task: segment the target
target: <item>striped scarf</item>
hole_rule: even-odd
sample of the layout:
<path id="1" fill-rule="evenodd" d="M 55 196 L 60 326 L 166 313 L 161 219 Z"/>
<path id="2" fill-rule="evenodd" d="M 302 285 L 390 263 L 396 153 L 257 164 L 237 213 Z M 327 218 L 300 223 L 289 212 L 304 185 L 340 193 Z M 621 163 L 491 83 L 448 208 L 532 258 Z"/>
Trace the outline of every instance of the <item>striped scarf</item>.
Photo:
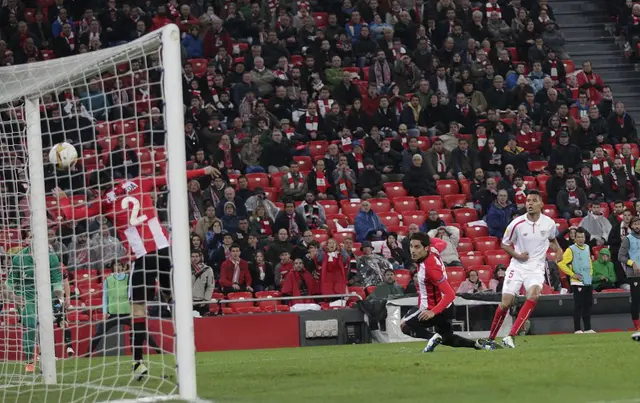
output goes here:
<path id="1" fill-rule="evenodd" d="M 496 2 L 495 6 L 488 2 L 485 7 L 486 7 L 486 17 L 489 18 L 493 12 L 497 12 L 500 19 L 502 19 L 502 16 L 501 9 L 498 3 Z"/>
<path id="2" fill-rule="evenodd" d="M 611 171 L 610 167 L 606 158 L 599 159 L 594 157 L 592 161 L 592 175 L 597 177 L 601 177 L 609 175 Z"/>
<path id="3" fill-rule="evenodd" d="M 330 99 L 318 99 L 316 102 L 320 116 L 325 117 L 328 112 L 330 112 L 332 106 L 334 102 L 334 100 Z"/>

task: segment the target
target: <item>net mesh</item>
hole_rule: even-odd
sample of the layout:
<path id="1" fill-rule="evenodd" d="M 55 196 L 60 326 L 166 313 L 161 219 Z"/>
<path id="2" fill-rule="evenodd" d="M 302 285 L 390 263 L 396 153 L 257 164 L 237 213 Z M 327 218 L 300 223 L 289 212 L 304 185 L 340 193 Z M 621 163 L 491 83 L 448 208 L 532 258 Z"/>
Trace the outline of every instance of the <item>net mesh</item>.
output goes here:
<path id="1" fill-rule="evenodd" d="M 163 70 L 161 54 L 161 30 L 126 45 L 67 58 L 0 69 L 0 156 L 2 164 L 0 190 L 0 245 L 2 253 L 2 282 L 5 287 L 0 323 L 0 401 L 5 402 L 87 402 L 140 398 L 155 399 L 175 395 L 177 390 L 174 351 L 174 330 L 170 305 L 162 303 L 169 298 L 169 292 L 157 292 L 156 303 L 149 305 L 146 323 L 148 337 L 144 344 L 144 362 L 149 374 L 140 381 L 133 377 L 131 318 L 124 305 L 117 304 L 127 288 L 120 285 L 129 268 L 136 258 L 135 248 L 152 252 L 165 244 L 157 236 L 169 237 L 166 179 L 167 162 L 165 140 L 163 94 Z M 47 317 L 39 316 L 36 309 L 32 272 L 27 255 L 31 231 L 48 231 L 50 252 L 63 264 L 65 313 Z M 24 98 L 39 99 L 45 178 L 47 224 L 30 222 L 30 189 Z M 105 172 L 120 188 L 144 182 L 144 192 L 154 204 L 150 210 L 139 195 L 122 204 L 125 214 L 138 222 L 119 229 L 118 211 L 105 211 Z M 57 385 L 43 385 L 39 362 L 37 328 L 44 321 L 54 321 Z M 70 169 L 58 170 L 47 158 L 52 145 L 65 141 L 73 144 L 79 155 L 78 163 Z M 63 190 L 72 204 L 71 213 L 66 215 L 53 191 L 58 187 Z M 92 180 L 100 172 L 100 186 Z M 146 260 L 157 259 L 157 255 L 149 253 Z M 27 366 L 32 360 L 35 368 L 32 373 Z M 51 276 L 55 281 L 56 269 L 51 268 Z"/>

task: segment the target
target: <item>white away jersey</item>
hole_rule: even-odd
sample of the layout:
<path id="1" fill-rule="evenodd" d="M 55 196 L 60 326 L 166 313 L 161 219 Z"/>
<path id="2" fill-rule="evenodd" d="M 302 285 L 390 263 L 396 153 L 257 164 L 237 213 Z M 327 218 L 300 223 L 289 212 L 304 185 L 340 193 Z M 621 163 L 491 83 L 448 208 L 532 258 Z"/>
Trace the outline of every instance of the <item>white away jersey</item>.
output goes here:
<path id="1" fill-rule="evenodd" d="M 526 214 L 513 220 L 508 226 L 506 230 L 502 241 L 504 245 L 513 246 L 517 253 L 529 252 L 529 258 L 526 262 L 521 262 L 514 258 L 511 258 L 510 267 L 530 271 L 537 271 L 544 272 L 546 265 L 546 255 L 549 248 L 550 241 L 556 238 L 557 234 L 557 229 L 555 221 L 542 213 L 536 222 L 529 221 Z"/>

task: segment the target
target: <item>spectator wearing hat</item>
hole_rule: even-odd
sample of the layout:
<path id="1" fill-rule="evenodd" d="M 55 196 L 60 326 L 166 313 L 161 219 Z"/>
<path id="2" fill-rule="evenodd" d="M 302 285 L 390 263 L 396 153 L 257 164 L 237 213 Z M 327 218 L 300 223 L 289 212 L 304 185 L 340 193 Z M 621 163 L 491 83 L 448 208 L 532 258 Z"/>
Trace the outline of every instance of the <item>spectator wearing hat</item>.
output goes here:
<path id="1" fill-rule="evenodd" d="M 562 217 L 568 220 L 575 217 L 585 217 L 588 211 L 588 200 L 584 190 L 578 187 L 575 177 L 567 177 L 565 181 L 565 188 L 559 191 L 557 197 L 557 206 Z"/>
<path id="2" fill-rule="evenodd" d="M 558 28 L 556 24 L 553 20 L 548 20 L 545 25 L 544 30 L 541 35 L 542 38 L 546 46 L 556 54 L 557 54 L 560 59 L 567 59 L 568 56 L 564 49 L 566 43 L 566 39 L 564 33 L 557 29 Z"/>
<path id="3" fill-rule="evenodd" d="M 223 198 L 220 198 L 216 206 L 216 216 L 221 218 L 224 214 L 224 209 L 227 202 L 233 203 L 235 207 L 237 215 L 246 217 L 246 210 L 244 206 L 244 202 L 241 198 L 237 196 L 234 188 L 230 186 L 224 187 Z"/>
<path id="4" fill-rule="evenodd" d="M 306 177 L 300 172 L 298 163 L 295 160 L 291 162 L 289 172 L 282 177 L 281 199 L 292 199 L 298 201 L 304 200 L 308 190 Z"/>
<path id="5" fill-rule="evenodd" d="M 383 280 L 383 273 L 387 270 L 393 270 L 392 264 L 386 259 L 383 256 L 373 253 L 374 249 L 372 243 L 369 241 L 363 241 L 360 250 L 363 254 L 357 258 L 356 263 L 357 273 L 355 276 L 354 283 L 364 287 L 373 286 L 378 286 Z"/>
<path id="6" fill-rule="evenodd" d="M 387 230 L 383 223 L 380 220 L 376 213 L 371 209 L 371 205 L 369 201 L 366 200 L 361 203 L 360 208 L 354 220 L 356 239 L 358 242 L 362 242 L 366 240 L 375 241 L 384 239 L 386 236 Z"/>
<path id="7" fill-rule="evenodd" d="M 385 198 L 387 197 L 383 189 L 383 185 L 384 181 L 382 175 L 378 172 L 372 159 L 368 158 L 364 158 L 364 170 L 361 171 L 358 177 L 357 185 L 362 199 L 377 198 Z"/>
<path id="8" fill-rule="evenodd" d="M 516 207 L 509 199 L 509 195 L 506 189 L 498 190 L 495 202 L 489 205 L 484 221 L 486 222 L 490 236 L 494 236 L 501 239 L 507 227 L 511 221 L 514 213 L 516 213 Z"/>

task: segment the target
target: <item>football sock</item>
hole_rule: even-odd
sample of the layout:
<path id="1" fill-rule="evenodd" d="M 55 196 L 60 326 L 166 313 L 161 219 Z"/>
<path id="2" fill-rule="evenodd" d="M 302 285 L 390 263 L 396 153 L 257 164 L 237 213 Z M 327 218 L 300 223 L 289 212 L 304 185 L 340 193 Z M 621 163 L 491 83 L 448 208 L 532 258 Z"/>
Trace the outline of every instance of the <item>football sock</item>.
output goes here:
<path id="1" fill-rule="evenodd" d="M 133 357 L 134 361 L 138 362 L 143 359 L 143 347 L 144 343 L 147 338 L 146 331 L 146 318 L 133 318 Z"/>
<path id="2" fill-rule="evenodd" d="M 537 302 L 531 299 L 527 299 L 524 304 L 519 313 L 513 325 L 509 334 L 511 336 L 516 336 L 526 321 L 527 321 Z"/>
<path id="3" fill-rule="evenodd" d="M 508 308 L 503 310 L 499 305 L 493 319 L 490 329 L 489 340 L 495 340 L 496 336 L 500 329 L 508 312 Z"/>
<path id="4" fill-rule="evenodd" d="M 72 341 L 72 337 L 71 330 L 72 329 L 66 328 L 64 330 L 64 339 L 65 345 L 70 346 Z"/>
<path id="5" fill-rule="evenodd" d="M 633 322 L 635 329 L 640 330 L 640 319 L 634 319 Z"/>

